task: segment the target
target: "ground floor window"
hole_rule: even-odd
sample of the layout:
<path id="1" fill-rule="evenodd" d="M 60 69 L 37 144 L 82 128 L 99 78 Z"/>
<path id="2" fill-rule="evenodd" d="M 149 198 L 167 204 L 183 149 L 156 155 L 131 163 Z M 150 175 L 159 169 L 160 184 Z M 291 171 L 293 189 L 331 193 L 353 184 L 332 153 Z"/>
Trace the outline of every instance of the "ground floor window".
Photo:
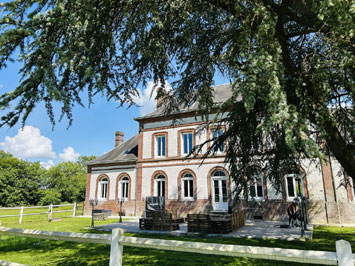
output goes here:
<path id="1" fill-rule="evenodd" d="M 98 194 L 98 198 L 102 200 L 103 200 L 107 199 L 108 189 L 108 179 L 106 178 L 102 178 L 99 182 L 98 187 L 99 189 Z"/>
<path id="2" fill-rule="evenodd" d="M 297 174 L 290 174 L 285 176 L 285 180 L 286 194 L 288 200 L 292 200 L 296 197 L 300 197 L 304 196 L 304 190 L 303 179 L 301 175 Z"/>
<path id="3" fill-rule="evenodd" d="M 158 196 L 165 197 L 165 176 L 161 175 L 159 175 L 155 178 L 154 182 L 155 182 L 154 196 Z"/>
<path id="4" fill-rule="evenodd" d="M 128 200 L 129 194 L 129 179 L 128 177 L 124 177 L 120 180 L 119 185 L 119 198 L 124 200 Z"/>
<path id="5" fill-rule="evenodd" d="M 262 174 L 258 174 L 260 175 L 256 176 L 250 181 L 249 186 L 250 197 L 255 199 L 258 200 L 263 200 L 264 198 L 263 178 Z"/>
<path id="6" fill-rule="evenodd" d="M 194 190 L 193 179 L 193 175 L 190 173 L 186 173 L 182 178 L 182 195 L 183 195 L 182 199 L 187 200 L 193 200 L 194 198 Z"/>

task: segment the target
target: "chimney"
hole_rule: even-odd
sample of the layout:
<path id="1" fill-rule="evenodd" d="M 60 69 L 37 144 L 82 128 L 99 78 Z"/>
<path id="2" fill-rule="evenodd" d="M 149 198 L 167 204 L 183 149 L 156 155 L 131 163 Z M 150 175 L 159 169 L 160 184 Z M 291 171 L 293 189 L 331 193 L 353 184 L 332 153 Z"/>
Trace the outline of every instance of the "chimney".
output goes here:
<path id="1" fill-rule="evenodd" d="M 122 144 L 124 140 L 124 133 L 120 131 L 116 131 L 115 134 L 115 147 L 116 147 Z"/>

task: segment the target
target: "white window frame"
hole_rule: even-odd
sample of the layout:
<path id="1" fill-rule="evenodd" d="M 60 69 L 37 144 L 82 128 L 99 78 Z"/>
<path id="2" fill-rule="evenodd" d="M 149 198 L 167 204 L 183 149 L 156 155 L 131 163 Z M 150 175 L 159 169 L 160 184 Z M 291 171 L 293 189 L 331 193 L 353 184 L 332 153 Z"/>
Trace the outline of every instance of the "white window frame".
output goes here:
<path id="1" fill-rule="evenodd" d="M 155 136 L 155 148 L 154 146 L 155 152 L 155 157 L 162 157 L 162 158 L 166 157 L 167 140 L 166 142 L 167 136 L 165 135 L 159 135 Z M 161 149 L 159 151 L 159 139 L 163 139 L 164 137 L 164 145 L 161 145 Z M 164 152 L 164 155 L 161 154 Z M 159 152 L 161 153 L 159 156 Z M 162 148 L 165 147 L 165 149 Z"/>
<path id="2" fill-rule="evenodd" d="M 101 178 L 98 184 L 98 200 L 104 201 L 107 200 L 108 196 L 108 178 L 106 177 L 102 177 L 104 178 Z M 102 197 L 103 191 L 104 189 L 105 193 L 105 197 Z"/>
<path id="3" fill-rule="evenodd" d="M 257 176 L 252 177 L 254 178 L 249 183 L 249 200 L 253 200 L 252 199 L 259 201 L 263 201 L 264 199 L 264 187 L 263 176 L 264 175 L 260 174 Z M 259 196 L 258 193 L 257 187 L 258 187 L 257 183 L 257 179 L 260 179 L 261 183 L 262 192 L 262 196 Z M 251 196 L 251 194 L 250 187 L 252 186 L 251 182 L 252 181 L 253 181 L 254 184 L 253 184 L 255 191 L 256 196 L 254 197 Z"/>
<path id="4" fill-rule="evenodd" d="M 193 141 L 194 143 L 193 136 L 193 131 L 188 131 L 190 132 L 185 132 L 181 133 L 181 144 L 182 142 L 181 149 L 181 154 L 186 155 L 188 155 L 192 149 L 194 144 Z M 188 136 L 190 135 L 191 135 L 191 143 L 189 140 L 190 138 L 188 137 L 187 138 L 187 151 L 186 153 L 184 149 L 185 147 L 185 141 L 184 136 Z"/>
<path id="5" fill-rule="evenodd" d="M 210 135 L 211 139 L 217 138 L 218 137 L 223 134 L 224 134 L 224 130 L 221 128 L 213 128 L 212 130 L 211 128 L 211 132 Z M 217 154 L 220 154 L 225 153 L 225 147 L 224 143 L 220 145 L 216 151 Z M 222 146 L 222 151 L 221 149 Z"/>
<path id="6" fill-rule="evenodd" d="M 185 201 L 194 201 L 194 178 L 192 174 L 190 173 L 185 173 L 182 178 L 181 181 L 181 199 Z M 187 182 L 188 191 L 188 195 L 189 196 L 185 197 L 185 182 Z M 190 186 L 192 182 L 192 195 L 189 195 L 191 191 Z"/>
<path id="7" fill-rule="evenodd" d="M 298 185 L 296 181 L 297 178 L 300 178 L 301 182 L 301 186 L 302 196 L 304 196 L 304 184 L 302 175 L 298 174 L 289 174 L 284 176 L 285 183 L 286 197 L 288 201 L 293 201 L 295 197 L 298 197 L 297 192 L 297 185 Z M 288 178 L 292 177 L 292 185 L 294 192 L 295 195 L 293 196 L 289 196 L 288 185 Z"/>
<path id="8" fill-rule="evenodd" d="M 163 196 L 163 195 L 158 195 L 158 186 L 160 186 L 160 190 L 162 193 L 162 188 L 164 187 L 164 193 L 164 197 L 166 197 L 166 194 L 167 192 L 165 188 L 166 182 L 165 184 L 166 180 L 166 177 L 164 175 L 160 174 L 156 176 L 154 180 L 154 196 Z M 164 185 L 163 187 L 162 182 Z"/>
<path id="9" fill-rule="evenodd" d="M 129 178 L 126 176 L 125 176 L 121 178 L 119 182 L 119 195 L 118 199 L 125 200 L 123 201 L 128 201 L 129 199 Z M 127 195 L 123 195 L 126 194 L 127 192 Z M 126 190 L 125 188 L 126 186 Z"/>

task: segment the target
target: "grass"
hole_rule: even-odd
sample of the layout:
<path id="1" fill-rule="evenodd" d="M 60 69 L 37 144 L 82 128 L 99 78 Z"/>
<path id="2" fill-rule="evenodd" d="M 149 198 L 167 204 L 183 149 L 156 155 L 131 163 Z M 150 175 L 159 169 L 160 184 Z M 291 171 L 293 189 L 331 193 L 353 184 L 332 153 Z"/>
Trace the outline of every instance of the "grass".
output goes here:
<path id="1" fill-rule="evenodd" d="M 2 236 L 2 240 L 0 243 L 0 259 L 13 262 L 22 263 L 30 265 L 107 265 L 109 262 L 110 249 L 109 245 L 90 244 L 83 244 L 59 241 L 54 241 Z M 317 226 L 314 229 L 313 240 L 303 241 L 272 240 L 266 239 L 262 240 L 252 239 L 228 238 L 218 237 L 220 238 L 198 237 L 180 237 L 168 235 L 162 235 L 141 233 L 137 234 L 129 233 L 125 235 L 141 237 L 165 239 L 174 239 L 188 241 L 195 241 L 211 243 L 234 244 L 256 246 L 290 248 L 308 250 L 314 250 L 335 251 L 335 240 L 344 239 L 350 242 L 355 253 L 355 228 L 348 228 Z M 297 263 L 270 261 L 272 260 L 265 260 L 208 255 L 204 255 L 193 253 L 187 253 L 128 247 L 124 247 L 123 265 L 130 265 L 239 265 L 302 265 Z M 21 224 L 13 224 L 13 227 L 47 230 L 88 233 L 86 232 L 103 233 L 105 232 L 93 231 L 89 228 L 90 224 L 90 218 L 63 218 L 62 221 L 49 223 L 45 221 L 43 222 L 28 222 Z M 107 223 L 117 222 L 117 219 L 113 220 L 109 219 L 101 222 L 95 222 L 95 225 L 101 225 Z"/>

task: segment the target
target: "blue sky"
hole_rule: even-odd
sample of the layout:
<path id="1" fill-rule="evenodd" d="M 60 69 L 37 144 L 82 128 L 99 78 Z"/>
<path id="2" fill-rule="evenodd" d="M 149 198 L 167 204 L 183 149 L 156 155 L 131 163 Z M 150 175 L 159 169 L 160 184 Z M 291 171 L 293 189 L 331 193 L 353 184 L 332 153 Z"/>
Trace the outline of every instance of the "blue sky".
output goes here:
<path id="1" fill-rule="evenodd" d="M 114 148 L 114 139 L 115 131 L 123 131 L 125 141 L 138 133 L 138 124 L 134 118 L 152 111 L 155 106 L 154 96 L 150 98 L 153 83 L 149 82 L 146 88 L 141 88 L 141 98 L 135 100 L 140 106 L 124 107 L 118 107 L 118 103 L 113 101 L 107 102 L 105 98 L 98 96 L 94 97 L 94 103 L 89 109 L 86 102 L 86 107 L 75 106 L 73 110 L 73 124 L 68 128 L 68 122 L 65 118 L 61 122 L 57 122 L 53 130 L 43 104 L 39 104 L 30 115 L 24 128 L 19 124 L 11 128 L 4 126 L 0 128 L 0 149 L 10 152 L 19 158 L 31 161 L 40 161 L 44 167 L 49 167 L 63 161 L 74 161 L 81 155 L 89 156 L 90 155 L 100 156 L 106 152 Z M 14 89 L 18 83 L 19 79 L 19 64 L 10 64 L 7 68 L 0 71 L 0 94 Z M 55 107 L 56 121 L 59 121 L 60 109 Z M 215 85 L 224 83 L 222 77 L 218 81 Z"/>
<path id="2" fill-rule="evenodd" d="M 73 116 L 74 120 L 72 126 L 68 128 L 68 122 L 65 118 L 60 122 L 58 122 L 53 130 L 43 104 L 39 104 L 27 120 L 25 128 L 22 131 L 20 123 L 12 128 L 5 126 L 0 129 L 0 149 L 13 153 L 17 157 L 32 161 L 38 161 L 42 162 L 44 166 L 54 164 L 63 161 L 74 160 L 80 155 L 94 155 L 99 156 L 108 151 L 114 147 L 114 135 L 117 130 L 124 132 L 126 140 L 138 133 L 138 124 L 133 118 L 140 116 L 142 113 L 151 111 L 154 106 L 154 100 L 150 99 L 150 88 L 152 84 L 149 84 L 143 91 L 142 97 L 138 100 L 141 107 L 134 106 L 128 109 L 125 107 L 118 108 L 118 103 L 113 101 L 107 102 L 105 98 L 97 96 L 94 99 L 94 103 L 90 108 L 77 106 L 73 110 Z M 7 91 L 14 89 L 19 79 L 18 71 L 20 65 L 12 64 L 6 69 L 0 71 L 0 90 L 1 94 Z M 60 113 L 60 109 L 56 107 L 56 119 L 58 120 Z"/>

